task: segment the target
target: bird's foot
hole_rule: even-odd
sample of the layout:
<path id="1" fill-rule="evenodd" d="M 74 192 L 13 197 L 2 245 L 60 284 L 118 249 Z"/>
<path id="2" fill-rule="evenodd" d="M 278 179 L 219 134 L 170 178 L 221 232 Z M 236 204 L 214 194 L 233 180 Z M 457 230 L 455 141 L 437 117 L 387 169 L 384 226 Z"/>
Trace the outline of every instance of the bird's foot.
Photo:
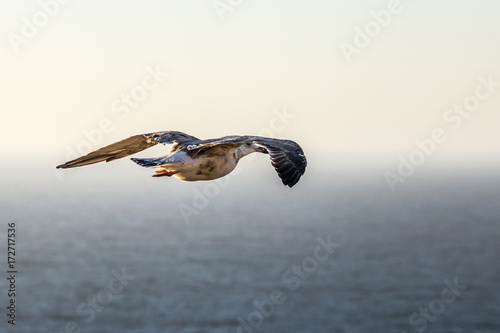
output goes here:
<path id="1" fill-rule="evenodd" d="M 156 172 L 153 176 L 153 177 L 157 177 L 166 176 L 170 177 L 175 174 L 179 172 L 180 171 L 174 171 L 163 169 L 161 169 L 157 171 Z"/>

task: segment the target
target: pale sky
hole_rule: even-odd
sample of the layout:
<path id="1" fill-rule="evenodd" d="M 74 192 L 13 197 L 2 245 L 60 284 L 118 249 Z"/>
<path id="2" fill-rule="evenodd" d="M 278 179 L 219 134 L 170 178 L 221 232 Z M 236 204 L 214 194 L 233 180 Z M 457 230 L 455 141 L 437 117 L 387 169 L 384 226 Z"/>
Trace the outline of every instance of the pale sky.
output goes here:
<path id="1" fill-rule="evenodd" d="M 36 151 L 52 155 L 63 162 L 67 149 L 97 148 L 135 134 L 163 130 L 180 130 L 203 139 L 233 134 L 269 134 L 298 141 L 307 153 L 369 153 L 406 154 L 416 148 L 415 141 L 431 138 L 434 129 L 442 129 L 447 139 L 438 146 L 439 154 L 477 154 L 500 156 L 500 1 L 304 1 L 292 0 L 212 1 L 73 1 L 55 6 L 55 1 L 44 0 L 50 5 L 44 10 L 37 1 L 1 1 L 0 6 L 0 68 L 2 154 Z M 453 110 L 454 104 L 464 104 L 469 111 Z"/>

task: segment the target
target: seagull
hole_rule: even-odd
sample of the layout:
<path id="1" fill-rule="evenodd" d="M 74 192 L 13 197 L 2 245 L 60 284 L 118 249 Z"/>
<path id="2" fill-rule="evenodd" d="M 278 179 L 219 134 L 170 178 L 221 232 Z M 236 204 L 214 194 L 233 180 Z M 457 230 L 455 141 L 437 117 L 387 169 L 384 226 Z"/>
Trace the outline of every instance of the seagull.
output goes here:
<path id="1" fill-rule="evenodd" d="M 206 140 L 202 140 L 179 131 L 162 131 L 136 135 L 101 148 L 86 155 L 57 166 L 58 169 L 73 168 L 105 161 L 107 162 L 125 157 L 136 153 L 158 144 L 173 144 L 169 154 L 158 158 L 131 158 L 131 160 L 143 167 L 156 168 L 157 170 L 153 177 L 172 176 L 187 181 L 213 180 L 224 176 L 233 171 L 240 159 L 249 154 L 255 152 L 269 154 L 272 164 L 285 186 L 293 187 L 304 173 L 307 163 L 306 158 L 300 146 L 295 141 L 256 136 L 242 136 L 236 135 Z"/>

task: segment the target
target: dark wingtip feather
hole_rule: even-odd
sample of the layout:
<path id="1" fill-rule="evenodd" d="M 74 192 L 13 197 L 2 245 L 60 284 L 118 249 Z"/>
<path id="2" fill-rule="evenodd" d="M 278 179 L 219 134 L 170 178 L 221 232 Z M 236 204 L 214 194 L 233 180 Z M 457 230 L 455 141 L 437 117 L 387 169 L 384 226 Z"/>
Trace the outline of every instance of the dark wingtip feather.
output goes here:
<path id="1" fill-rule="evenodd" d="M 279 149 L 281 148 L 269 145 L 267 148 L 271 157 L 271 162 L 285 186 L 293 187 L 296 183 L 297 184 L 301 177 L 305 172 L 307 161 L 301 148 L 297 144 L 293 143 L 293 145 L 289 143 L 289 145 L 292 145 L 292 149 Z"/>

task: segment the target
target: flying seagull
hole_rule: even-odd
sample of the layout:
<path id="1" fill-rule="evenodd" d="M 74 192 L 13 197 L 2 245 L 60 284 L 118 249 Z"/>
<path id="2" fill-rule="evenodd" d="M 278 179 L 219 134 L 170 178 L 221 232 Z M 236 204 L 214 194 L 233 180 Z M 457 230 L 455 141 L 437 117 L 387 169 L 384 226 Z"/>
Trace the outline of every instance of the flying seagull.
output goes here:
<path id="1" fill-rule="evenodd" d="M 72 168 L 91 164 L 103 161 L 107 162 L 125 157 L 159 144 L 174 144 L 168 155 L 156 158 L 130 158 L 136 163 L 144 167 L 152 167 L 158 169 L 152 177 L 171 176 L 188 181 L 211 180 L 222 177 L 230 173 L 236 166 L 240 158 L 254 152 L 258 152 L 270 155 L 271 162 L 285 186 L 293 187 L 304 173 L 307 163 L 306 158 L 300 146 L 291 140 L 285 140 L 255 136 L 226 136 L 221 138 L 202 140 L 179 131 L 163 131 L 137 135 L 101 148 L 86 155 L 58 166 L 56 168 Z"/>

